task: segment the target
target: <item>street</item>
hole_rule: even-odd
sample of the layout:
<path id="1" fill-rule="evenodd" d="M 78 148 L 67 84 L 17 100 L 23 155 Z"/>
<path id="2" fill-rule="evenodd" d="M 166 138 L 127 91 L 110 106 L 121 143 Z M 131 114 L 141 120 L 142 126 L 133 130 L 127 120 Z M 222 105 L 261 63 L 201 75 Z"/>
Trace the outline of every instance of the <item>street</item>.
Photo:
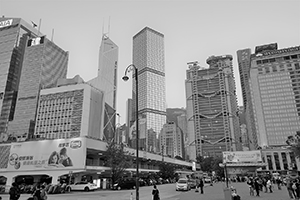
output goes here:
<path id="1" fill-rule="evenodd" d="M 224 183 L 217 183 L 212 186 L 207 185 L 204 189 L 204 194 L 196 193 L 194 189 L 187 192 L 181 192 L 175 191 L 175 184 L 171 184 L 159 185 L 157 186 L 160 192 L 160 199 L 163 200 L 224 200 L 224 196 L 223 189 L 225 185 Z M 66 194 L 48 195 L 48 200 L 131 200 L 131 192 L 132 194 L 133 200 L 135 199 L 135 190 L 122 190 L 118 191 L 106 190 L 98 190 L 100 191 L 88 192 L 73 192 Z M 275 185 L 273 193 L 266 193 L 262 192 L 260 197 L 252 196 L 249 195 L 249 186 L 245 183 L 232 183 L 231 185 L 235 187 L 242 200 L 257 200 L 255 199 L 264 200 L 289 200 L 288 195 L 286 187 L 282 187 L 282 190 L 278 190 Z M 140 187 L 140 200 L 152 200 L 152 189 L 151 185 L 146 187 Z M 20 200 L 26 200 L 30 195 L 26 194 L 22 194 Z M 9 199 L 7 194 L 5 195 L 0 195 L 5 200 Z"/>

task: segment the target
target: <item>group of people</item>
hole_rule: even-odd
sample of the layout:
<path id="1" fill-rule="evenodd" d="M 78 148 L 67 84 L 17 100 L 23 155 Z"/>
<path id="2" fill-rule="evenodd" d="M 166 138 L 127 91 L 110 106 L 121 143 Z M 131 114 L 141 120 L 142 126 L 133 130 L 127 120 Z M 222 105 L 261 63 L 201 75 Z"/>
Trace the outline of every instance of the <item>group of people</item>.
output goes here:
<path id="1" fill-rule="evenodd" d="M 37 185 L 32 195 L 28 200 L 47 200 L 48 198 L 45 185 L 43 184 L 41 185 Z M 17 200 L 19 199 L 21 195 L 20 190 L 17 184 L 18 183 L 12 183 L 12 186 L 9 191 L 9 200 Z"/>
<path id="2" fill-rule="evenodd" d="M 300 178 L 293 179 L 291 178 L 286 179 L 286 181 L 283 181 L 282 177 L 273 178 L 263 177 L 250 177 L 247 182 L 249 186 L 250 190 L 250 195 L 252 196 L 257 195 L 255 196 L 260 196 L 260 192 L 263 191 L 266 193 L 273 193 L 275 186 L 273 185 L 277 185 L 277 190 L 282 190 L 282 186 L 286 186 L 290 199 L 300 199 Z"/>

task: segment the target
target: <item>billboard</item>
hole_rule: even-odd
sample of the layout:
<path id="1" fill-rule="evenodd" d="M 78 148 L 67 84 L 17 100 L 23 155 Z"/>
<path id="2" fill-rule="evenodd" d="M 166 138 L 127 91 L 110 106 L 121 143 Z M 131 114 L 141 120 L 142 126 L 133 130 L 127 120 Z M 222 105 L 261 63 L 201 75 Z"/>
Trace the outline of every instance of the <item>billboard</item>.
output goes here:
<path id="1" fill-rule="evenodd" d="M 82 138 L 74 138 L 72 139 L 60 139 L 54 140 L 32 141 L 27 142 L 15 143 L 11 144 L 10 152 L 7 167 L 7 171 L 35 170 L 42 170 L 65 169 L 63 168 L 72 169 L 77 169 L 85 167 L 86 154 L 86 149 L 85 140 Z"/>
<path id="2" fill-rule="evenodd" d="M 249 162 L 253 163 L 262 162 L 262 160 L 261 151 L 231 151 L 233 152 L 226 151 L 228 152 L 223 152 L 223 163 L 249 163 Z"/>

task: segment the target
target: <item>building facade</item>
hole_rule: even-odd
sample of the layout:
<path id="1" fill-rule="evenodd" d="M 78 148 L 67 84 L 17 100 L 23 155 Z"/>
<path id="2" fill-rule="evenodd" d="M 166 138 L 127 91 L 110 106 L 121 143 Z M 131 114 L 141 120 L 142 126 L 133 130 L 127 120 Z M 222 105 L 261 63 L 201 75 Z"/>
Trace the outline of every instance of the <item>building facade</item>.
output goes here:
<path id="1" fill-rule="evenodd" d="M 14 119 L 15 113 L 15 109 L 19 87 L 20 77 L 23 65 L 24 54 L 27 47 L 27 42 L 30 38 L 34 38 L 38 36 L 38 31 L 29 24 L 20 18 L 8 18 L 2 17 L 0 20 L 0 142 L 6 141 L 12 136 L 8 134 L 8 123 Z"/>
<path id="2" fill-rule="evenodd" d="M 38 101 L 39 101 L 39 94 L 41 89 L 51 88 L 56 86 L 58 79 L 66 77 L 67 73 L 68 57 L 68 53 L 49 40 L 44 36 L 40 37 L 29 39 L 25 50 L 22 70 L 19 85 L 18 96 L 15 109 L 15 116 L 13 121 L 9 123 L 8 132 L 22 139 L 33 136 L 35 124 Z"/>
<path id="3" fill-rule="evenodd" d="M 102 38 L 99 53 L 98 76 L 87 82 L 105 93 L 105 101 L 104 126 L 104 130 L 103 139 L 107 141 L 111 141 L 115 137 L 116 129 L 116 108 L 117 86 L 118 59 L 118 54 L 119 48 L 108 36 L 104 34 Z"/>
<path id="4" fill-rule="evenodd" d="M 86 136 L 97 139 L 101 139 L 103 134 L 104 97 L 104 93 L 96 88 L 75 79 L 73 79 L 73 84 L 64 82 L 62 80 L 61 84 L 54 88 L 41 90 L 41 92 L 38 107 L 37 117 L 35 129 L 35 134 L 37 138 L 54 139 L 62 139 L 81 137 Z"/>
<path id="5" fill-rule="evenodd" d="M 281 146 L 285 146 L 287 137 L 293 135 L 300 134 L 300 69 L 300 46 L 281 49 L 268 48 L 268 44 L 263 46 L 257 47 L 255 53 L 251 55 L 250 84 L 251 97 L 254 122 L 258 140 L 258 144 L 261 148 Z M 277 46 L 277 44 L 272 46 Z"/>
<path id="6" fill-rule="evenodd" d="M 175 122 L 169 122 L 164 125 L 160 135 L 160 150 L 163 156 L 169 156 L 173 158 L 177 157 L 175 156 L 180 156 L 182 159 L 184 155 L 184 146 L 183 133 L 180 129 L 176 124 Z"/>
<path id="7" fill-rule="evenodd" d="M 207 63 L 209 64 L 209 68 L 202 68 L 198 66 L 198 62 L 189 63 L 189 69 L 187 70 L 186 89 L 187 114 L 189 147 L 190 158 L 195 160 L 198 155 L 205 156 L 221 156 L 223 151 L 232 151 L 241 150 L 240 134 L 239 125 L 236 91 L 232 65 L 232 56 L 228 55 L 223 56 L 213 56 L 207 59 Z"/>
<path id="8" fill-rule="evenodd" d="M 165 76 L 164 49 L 164 35 L 150 28 L 146 27 L 143 29 L 133 37 L 133 63 L 138 70 L 138 80 L 139 78 L 138 87 L 138 106 L 139 110 L 138 111 L 139 115 L 146 119 L 146 123 L 147 131 L 151 129 L 158 134 L 161 130 L 163 126 L 166 122 L 166 111 Z M 135 81 L 133 81 L 133 91 L 132 118 L 134 121 L 136 114 L 135 107 L 135 87 Z"/>

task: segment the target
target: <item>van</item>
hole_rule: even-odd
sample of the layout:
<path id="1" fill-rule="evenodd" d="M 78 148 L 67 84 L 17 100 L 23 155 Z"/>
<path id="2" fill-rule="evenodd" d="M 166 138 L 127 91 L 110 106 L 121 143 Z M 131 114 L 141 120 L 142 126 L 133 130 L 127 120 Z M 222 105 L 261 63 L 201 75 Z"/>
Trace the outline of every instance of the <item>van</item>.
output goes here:
<path id="1" fill-rule="evenodd" d="M 190 190 L 190 186 L 188 182 L 188 179 L 182 178 L 180 178 L 176 183 L 176 191 L 181 191 L 179 190 L 188 191 Z"/>

